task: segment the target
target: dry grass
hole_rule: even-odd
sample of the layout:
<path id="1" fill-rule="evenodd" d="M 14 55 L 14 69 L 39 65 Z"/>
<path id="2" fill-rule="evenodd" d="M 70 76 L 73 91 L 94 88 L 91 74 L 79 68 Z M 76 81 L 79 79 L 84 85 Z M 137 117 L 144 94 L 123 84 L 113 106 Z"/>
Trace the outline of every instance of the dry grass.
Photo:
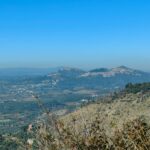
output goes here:
<path id="1" fill-rule="evenodd" d="M 141 101 L 139 95 L 135 94 L 128 94 L 121 98 L 117 99 L 111 103 L 106 103 L 100 102 L 96 104 L 91 104 L 76 111 L 63 117 L 56 120 L 48 116 L 49 122 L 41 124 L 37 131 L 32 149 L 43 150 L 123 150 L 127 149 L 128 150 L 149 150 L 150 148 L 150 103 L 150 98 L 146 97 L 143 101 Z"/>
<path id="2" fill-rule="evenodd" d="M 110 103 L 105 103 L 101 102 L 98 104 L 91 104 L 76 111 L 72 113 L 61 118 L 68 126 L 72 126 L 72 122 L 70 121 L 72 118 L 76 118 L 76 121 L 79 131 L 83 129 L 85 124 L 88 122 L 88 123 L 93 122 L 96 116 L 101 116 L 99 117 L 104 118 L 103 125 L 104 129 L 107 131 L 107 135 L 109 136 L 114 134 L 115 129 L 117 128 L 121 129 L 124 122 L 132 121 L 133 120 L 141 116 L 145 116 L 147 122 L 150 123 L 150 98 L 148 98 L 145 100 L 141 102 L 138 102 L 140 98 L 137 94 L 129 94 L 124 97 L 117 99 L 114 102 Z"/>
<path id="3" fill-rule="evenodd" d="M 118 98 L 117 98 L 112 102 L 105 102 L 99 102 L 85 106 L 74 112 L 64 116 L 60 118 L 56 118 L 52 113 L 48 112 L 45 108 L 40 105 L 44 111 L 47 117 L 45 121 L 37 125 L 34 131 L 30 131 L 34 133 L 33 139 L 28 139 L 28 143 L 22 143 L 17 139 L 20 145 L 19 150 L 81 150 L 150 150 L 150 95 L 146 96 L 141 101 L 141 96 L 137 94 L 127 94 Z"/>
<path id="4" fill-rule="evenodd" d="M 97 117 L 91 124 L 86 124 L 82 131 L 78 132 L 77 131 L 75 124 L 75 120 L 71 121 L 74 122 L 74 126 L 65 126 L 64 123 L 60 122 L 60 121 L 56 123 L 55 128 L 56 126 L 56 131 L 59 135 L 50 134 L 53 132 L 49 131 L 48 132 L 48 127 L 42 127 L 37 133 L 37 135 L 35 139 L 37 143 L 35 147 L 39 150 L 126 150 L 124 149 L 131 150 L 149 150 L 150 148 L 150 127 L 146 122 L 146 121 L 140 118 L 128 122 L 124 124 L 122 130 L 117 129 L 112 137 L 110 137 L 106 135 L 106 130 L 102 127 L 103 122 L 104 121 Z M 42 133 L 41 131 L 42 128 Z"/>

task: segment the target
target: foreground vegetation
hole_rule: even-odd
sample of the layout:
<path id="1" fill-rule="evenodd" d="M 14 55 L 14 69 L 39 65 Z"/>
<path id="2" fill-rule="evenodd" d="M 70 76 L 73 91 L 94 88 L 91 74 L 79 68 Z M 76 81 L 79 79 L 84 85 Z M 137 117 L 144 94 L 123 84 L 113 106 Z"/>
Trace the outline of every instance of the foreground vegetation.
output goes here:
<path id="1" fill-rule="evenodd" d="M 44 121 L 40 122 L 35 125 L 24 128 L 23 132 L 15 135 L 0 136 L 0 149 L 13 150 L 13 149 L 24 150 L 102 150 L 140 150 L 150 150 L 150 96 L 149 83 L 145 83 L 143 84 L 135 84 L 137 85 L 128 84 L 125 89 L 125 90 L 118 93 L 114 93 L 113 95 L 104 97 L 97 101 L 90 104 L 86 104 L 79 109 L 74 112 L 59 118 L 48 111 L 44 108 L 44 113 L 45 117 Z"/>

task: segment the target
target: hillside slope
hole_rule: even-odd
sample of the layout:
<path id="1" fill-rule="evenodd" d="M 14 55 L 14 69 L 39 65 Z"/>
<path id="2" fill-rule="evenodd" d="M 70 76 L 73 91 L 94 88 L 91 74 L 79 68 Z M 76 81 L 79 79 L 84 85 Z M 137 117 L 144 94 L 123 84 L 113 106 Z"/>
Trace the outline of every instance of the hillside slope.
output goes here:
<path id="1" fill-rule="evenodd" d="M 117 150 L 149 150 L 150 148 L 150 93 L 149 86 L 150 88 L 150 83 L 145 83 L 141 84 L 128 84 L 124 90 L 105 97 L 102 97 L 94 102 L 86 103 L 77 110 L 64 116 L 58 117 L 52 113 L 45 110 L 44 114 L 46 119 L 37 122 L 34 126 L 30 125 L 21 133 L 17 136 L 11 136 L 1 137 L 2 142 L 12 147 L 14 145 L 20 150 L 57 150 Z"/>
<path id="2" fill-rule="evenodd" d="M 113 131 L 117 128 L 121 129 L 121 128 L 123 124 L 124 123 L 130 120 L 134 120 L 135 119 L 143 116 L 148 122 L 149 124 L 150 122 L 150 93 L 148 93 L 142 96 L 139 94 L 138 94 L 129 93 L 124 96 L 114 99 L 113 102 L 107 102 L 108 98 L 104 99 L 103 98 L 103 102 L 99 101 L 97 103 L 91 104 L 88 105 L 68 115 L 63 117 L 64 123 L 70 126 L 72 126 L 73 125 L 71 121 L 69 121 L 73 119 L 71 118 L 75 118 L 77 127 L 79 132 L 84 128 L 84 124 L 88 124 L 94 121 L 95 118 L 98 117 L 103 120 L 102 123 L 103 123 L 103 127 L 106 129 L 107 133 L 108 136 L 113 135 Z"/>
<path id="3" fill-rule="evenodd" d="M 115 93 L 111 96 L 104 97 L 91 104 L 86 104 L 74 112 L 59 118 L 60 119 L 55 122 L 53 127 L 47 123 L 46 126 L 40 128 L 40 132 L 38 132 L 37 137 L 44 137 L 51 136 L 47 133 L 52 133 L 54 140 L 48 142 L 50 144 L 46 144 L 48 141 L 45 142 L 45 146 L 49 150 L 53 149 L 82 150 L 97 150 L 101 149 L 112 150 L 122 150 L 126 149 L 131 150 L 146 150 L 150 149 L 150 92 L 149 87 L 150 83 L 143 83 L 145 84 L 128 85 L 125 90 L 118 93 Z M 132 88 L 137 90 L 137 88 L 141 90 L 137 92 L 131 90 Z M 36 140 L 41 142 L 40 138 Z M 51 129 L 48 131 L 47 129 Z M 39 143 L 39 147 L 41 146 Z"/>

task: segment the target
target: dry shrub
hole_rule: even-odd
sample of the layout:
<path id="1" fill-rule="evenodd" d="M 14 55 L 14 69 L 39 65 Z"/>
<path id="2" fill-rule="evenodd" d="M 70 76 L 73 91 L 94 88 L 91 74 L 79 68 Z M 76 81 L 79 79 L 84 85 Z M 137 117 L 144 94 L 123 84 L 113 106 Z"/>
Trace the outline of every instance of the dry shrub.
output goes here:
<path id="1" fill-rule="evenodd" d="M 101 126 L 101 120 L 98 118 L 96 118 L 91 124 L 87 124 L 84 128 L 82 132 L 78 133 L 75 129 L 75 125 L 74 127 L 68 127 L 66 128 L 61 122 L 61 126 L 58 127 L 59 131 L 62 138 L 61 139 L 65 146 L 66 144 L 68 149 L 79 150 L 93 150 L 104 149 L 106 150 L 110 148 L 109 140 L 110 139 L 106 136 L 105 131 Z"/>
<path id="2" fill-rule="evenodd" d="M 44 129 L 44 132 L 38 132 L 38 138 L 34 139 L 37 141 L 38 147 L 39 150 L 51 150 L 126 150 L 124 149 L 131 150 L 149 150 L 150 148 L 150 128 L 143 119 L 140 118 L 129 122 L 123 125 L 123 127 L 121 131 L 117 130 L 112 138 L 110 138 L 106 135 L 106 131 L 104 129 L 101 125 L 102 120 L 97 117 L 96 118 L 91 124 L 87 124 L 83 130 L 82 132 L 77 132 L 75 125 L 75 119 L 72 120 L 74 125 L 72 126 L 65 126 L 63 122 L 59 121 L 55 123 L 55 132 L 58 134 L 49 134 L 51 133 L 48 129 L 48 127 L 43 127 L 39 130 Z"/>
<path id="3" fill-rule="evenodd" d="M 34 140 L 34 144 L 32 145 L 32 149 L 39 150 L 150 150 L 150 128 L 144 119 L 140 118 L 123 124 L 122 130 L 116 130 L 116 131 L 113 137 L 109 137 L 106 133 L 107 133 L 103 126 L 106 122 L 105 120 L 107 116 L 102 117 L 102 115 L 95 114 L 91 117 L 97 116 L 95 118 L 90 121 L 85 120 L 83 115 L 81 114 L 77 114 L 82 116 L 80 121 L 77 116 L 71 119 L 69 117 L 70 123 L 71 124 L 64 124 L 66 123 L 62 121 L 58 119 L 57 119 L 43 107 L 42 107 L 45 112 L 47 116 L 47 121 L 40 126 L 36 131 L 35 137 Z M 83 124 L 83 129 L 79 128 L 78 124 Z M 78 122 L 81 121 L 80 123 Z"/>
<path id="4" fill-rule="evenodd" d="M 49 125 L 42 124 L 37 131 L 36 136 L 35 134 L 35 138 L 34 142 L 35 140 L 33 147 L 33 149 L 44 150 L 56 150 L 57 148 L 57 146 L 55 138 L 50 129 L 51 129 Z"/>
<path id="5" fill-rule="evenodd" d="M 123 127 L 122 131 L 116 131 L 116 133 L 113 141 L 115 149 L 122 150 L 126 149 L 131 150 L 150 150 L 150 128 L 147 123 L 143 119 L 139 118 L 139 119 L 134 120 L 127 123 L 123 125 Z"/>

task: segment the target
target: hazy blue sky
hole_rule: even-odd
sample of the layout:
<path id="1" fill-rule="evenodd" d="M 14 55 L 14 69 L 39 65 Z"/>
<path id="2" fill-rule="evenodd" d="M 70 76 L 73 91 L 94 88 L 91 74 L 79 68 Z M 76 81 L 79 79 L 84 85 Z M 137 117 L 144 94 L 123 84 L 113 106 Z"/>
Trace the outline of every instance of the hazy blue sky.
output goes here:
<path id="1" fill-rule="evenodd" d="M 150 70 L 150 0 L 0 0 L 0 67 L 44 67 L 67 66 L 72 66 L 85 68 L 100 67 L 112 67 L 122 65 L 126 65 L 130 67 L 139 68 L 146 70 Z"/>

